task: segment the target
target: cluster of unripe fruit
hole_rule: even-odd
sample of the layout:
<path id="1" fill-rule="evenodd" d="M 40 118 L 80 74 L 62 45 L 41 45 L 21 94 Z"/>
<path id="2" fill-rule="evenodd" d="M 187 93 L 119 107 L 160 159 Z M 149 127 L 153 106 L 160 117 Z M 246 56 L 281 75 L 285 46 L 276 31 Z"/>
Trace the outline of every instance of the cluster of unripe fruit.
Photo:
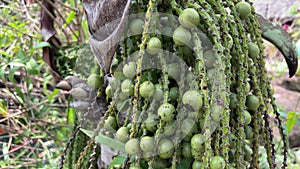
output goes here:
<path id="1" fill-rule="evenodd" d="M 102 134 L 123 143 L 127 159 L 123 164 L 123 168 L 137 169 L 152 168 L 156 169 L 167 168 L 173 169 L 182 167 L 195 169 L 210 168 L 214 169 L 233 168 L 259 168 L 259 146 L 263 146 L 267 151 L 269 166 L 274 165 L 272 141 L 268 141 L 271 136 L 268 126 L 267 115 L 263 114 L 272 108 L 275 113 L 271 92 L 264 69 L 261 39 L 252 7 L 248 1 L 211 0 L 187 1 L 172 1 L 149 0 L 145 6 L 146 1 L 132 1 L 132 13 L 138 13 L 136 17 L 130 18 L 125 30 L 125 38 L 120 43 L 110 69 L 109 83 L 104 90 L 104 75 L 92 74 L 87 78 L 87 84 L 91 87 L 105 93 L 106 99 L 110 104 L 108 109 L 98 124 L 96 131 L 100 130 Z M 79 99 L 83 99 L 92 95 L 80 86 L 71 90 L 70 94 Z M 260 138 L 264 139 L 264 144 L 260 143 Z M 145 17 L 140 12 L 146 12 Z"/>
<path id="2" fill-rule="evenodd" d="M 187 71 L 180 71 L 180 64 L 172 63 L 163 66 L 166 70 L 147 70 L 142 72 L 142 76 L 138 86 L 138 111 L 140 115 L 143 111 L 147 112 L 139 116 L 138 127 L 133 128 L 133 120 L 132 116 L 134 101 L 137 79 L 138 74 L 137 69 L 140 65 L 139 58 L 141 53 L 136 52 L 130 57 L 121 59 L 130 61 L 125 64 L 120 64 L 119 68 L 113 72 L 114 76 L 110 79 L 110 83 L 105 90 L 107 96 L 109 100 L 115 100 L 116 107 L 119 112 L 111 114 L 104 122 L 104 126 L 103 133 L 112 137 L 125 144 L 125 149 L 127 154 L 142 158 L 147 162 L 151 163 L 153 168 L 168 168 L 172 166 L 174 153 L 178 150 L 176 159 L 190 158 L 194 159 L 191 169 L 203 168 L 203 155 L 206 151 L 205 144 L 206 139 L 204 133 L 206 116 L 204 112 L 205 107 L 203 91 L 189 85 L 182 81 L 175 81 L 181 77 L 181 73 L 185 73 L 184 78 L 191 84 L 200 84 L 196 74 L 196 68 L 194 67 Z M 186 8 L 180 12 L 178 19 L 179 24 L 174 28 L 171 27 L 163 28 L 162 33 L 166 30 L 171 37 L 159 36 L 149 36 L 145 49 L 144 57 L 151 57 L 155 55 L 159 55 L 163 50 L 167 49 L 166 42 L 173 44 L 176 49 L 195 47 L 193 33 L 199 27 L 200 21 L 199 11 L 194 8 Z M 246 83 L 245 96 L 245 104 L 246 108 L 243 113 L 245 138 L 246 139 L 244 160 L 250 163 L 252 158 L 252 151 L 250 144 L 253 134 L 251 124 L 252 120 L 251 113 L 257 111 L 260 105 L 260 101 L 258 97 L 251 93 L 252 89 L 250 83 Z M 209 162 L 209 167 L 214 169 L 225 168 L 227 162 L 229 162 L 228 166 L 234 168 L 235 148 L 235 144 L 237 137 L 232 133 L 229 137 L 229 143 L 230 147 L 229 154 L 230 159 L 226 159 L 220 155 L 211 156 Z M 203 62 L 205 67 L 208 79 L 208 90 L 214 87 L 210 85 L 210 80 L 214 78 L 215 71 L 218 65 L 216 59 L 217 55 L 215 51 L 211 49 L 205 49 L 203 56 L 204 58 Z M 230 85 L 229 107 L 233 116 L 239 106 L 237 82 L 233 81 Z M 141 17 L 130 21 L 128 28 L 130 32 L 137 37 L 143 34 L 145 21 Z M 249 3 L 245 2 L 240 2 L 236 4 L 237 13 L 242 20 L 247 18 L 251 13 L 251 7 Z M 255 59 L 259 57 L 260 48 L 254 43 L 249 41 L 247 55 L 251 58 Z M 219 126 L 223 117 L 223 110 L 219 112 L 211 112 L 209 116 L 211 120 Z M 240 66 L 236 58 L 232 58 L 230 63 L 236 67 Z M 131 169 L 143 168 L 138 164 L 131 164 Z M 189 57 L 186 53 L 180 53 L 185 57 L 194 58 L 192 49 Z M 230 47 L 234 46 L 232 36 L 228 42 Z M 183 89 L 177 83 L 185 83 L 188 87 Z M 127 113 L 131 114 L 129 118 L 119 117 Z M 167 71 L 168 76 L 166 82 L 164 75 Z M 229 117 L 234 119 L 233 122 L 239 120 L 234 117 Z M 145 109 L 141 107 L 145 104 L 148 104 Z M 195 66 L 194 63 L 189 66 Z"/>

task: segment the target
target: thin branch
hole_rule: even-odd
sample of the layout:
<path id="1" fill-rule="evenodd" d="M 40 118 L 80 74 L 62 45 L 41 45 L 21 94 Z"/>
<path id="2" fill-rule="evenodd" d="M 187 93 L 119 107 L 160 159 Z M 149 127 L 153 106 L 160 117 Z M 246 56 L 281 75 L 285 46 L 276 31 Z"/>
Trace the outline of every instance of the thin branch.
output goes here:
<path id="1" fill-rule="evenodd" d="M 76 8 L 74 8 L 65 4 L 59 0 L 57 0 L 55 1 L 64 7 L 75 11 L 75 12 L 79 10 Z M 49 1 L 51 0 L 46 0 Z"/>
<path id="2" fill-rule="evenodd" d="M 0 124 L 1 123 L 11 118 L 19 115 L 23 113 L 22 111 L 17 112 L 19 113 L 15 113 L 11 115 L 9 115 L 9 116 L 5 118 L 0 120 Z"/>
<path id="3" fill-rule="evenodd" d="M 8 152 L 4 154 L 0 155 L 0 158 L 3 158 L 5 156 L 15 152 L 16 151 L 24 147 L 25 146 L 26 146 L 30 143 L 28 142 L 22 145 L 19 145 L 19 147 L 15 148 Z"/>
<path id="4" fill-rule="evenodd" d="M 24 10 L 28 19 L 32 21 L 33 23 L 37 24 L 37 21 L 32 18 L 28 9 L 27 5 L 25 4 L 25 0 L 21 1 L 23 2 L 23 7 L 24 5 L 25 10 Z"/>
<path id="5" fill-rule="evenodd" d="M 80 14 L 80 10 L 79 10 L 75 12 L 76 23 L 76 27 L 78 31 L 78 42 L 82 42 L 83 38 L 82 40 L 81 33 L 82 33 L 81 30 Z M 74 1 L 75 8 L 79 9 L 78 8 L 77 0 Z"/>
<path id="6" fill-rule="evenodd" d="M 4 166 L 0 169 L 5 169 L 20 168 L 25 168 L 31 166 L 31 167 L 36 166 L 37 161 L 38 162 L 41 162 L 49 160 L 50 159 L 35 159 L 34 161 L 24 162 L 21 163 L 23 164 L 15 165 Z"/>
<path id="7" fill-rule="evenodd" d="M 1 18 L 0 19 L 1 23 L 3 23 L 5 25 L 18 32 L 31 38 L 38 38 L 38 36 L 31 35 L 24 32 L 22 32 L 19 30 L 15 28 L 10 25 L 4 20 Z"/>
<path id="8" fill-rule="evenodd" d="M 59 16 L 71 31 L 78 40 L 78 37 L 73 29 L 63 16 L 60 11 L 56 8 L 56 6 L 51 0 L 47 0 L 52 7 L 54 7 L 54 11 L 55 9 L 56 11 Z"/>
<path id="9" fill-rule="evenodd" d="M 11 6 L 4 5 L 0 5 L 0 10 L 2 8 L 6 8 L 10 10 L 11 11 L 23 12 L 23 10 L 15 8 L 9 7 Z"/>
<path id="10" fill-rule="evenodd" d="M 60 24 L 56 19 L 50 12 L 47 8 L 38 1 L 35 2 L 37 2 L 39 6 L 41 6 L 50 17 L 54 22 L 56 22 L 59 27 L 60 27 L 68 41 L 69 41 L 69 37 L 66 31 L 65 32 L 65 28 L 64 30 L 62 25 L 60 25 Z"/>

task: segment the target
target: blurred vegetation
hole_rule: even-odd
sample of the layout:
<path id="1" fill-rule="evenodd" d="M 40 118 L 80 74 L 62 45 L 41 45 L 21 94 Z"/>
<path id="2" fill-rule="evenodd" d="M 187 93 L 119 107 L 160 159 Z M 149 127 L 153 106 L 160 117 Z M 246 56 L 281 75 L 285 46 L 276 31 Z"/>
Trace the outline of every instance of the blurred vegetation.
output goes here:
<path id="1" fill-rule="evenodd" d="M 62 151 L 72 132 L 75 113 L 73 109 L 69 107 L 70 98 L 60 91 L 55 88 L 54 80 L 50 70 L 46 63 L 42 59 L 42 47 L 51 45 L 47 42 L 42 42 L 42 37 L 40 27 L 40 11 L 43 6 L 41 1 L 26 0 L 16 1 L 4 0 L 0 2 L 0 20 L 1 24 L 0 29 L 0 168 L 52 168 L 56 166 L 61 155 Z M 57 16 L 55 23 L 57 34 L 64 48 L 59 51 L 61 59 L 57 59 L 57 65 L 61 65 L 59 70 L 63 77 L 72 73 L 72 67 L 75 63 L 78 48 L 76 44 L 84 42 L 87 36 L 87 26 L 81 14 L 75 11 L 83 11 L 79 1 L 69 0 L 71 1 L 60 1 L 55 4 L 55 8 Z M 78 20 L 83 27 L 80 27 L 80 31 L 76 30 Z"/>
<path id="2" fill-rule="evenodd" d="M 54 80 L 49 68 L 42 59 L 42 47 L 51 45 L 46 42 L 42 42 L 42 37 L 40 31 L 40 11 L 42 7 L 41 1 L 35 0 L 23 0 L 19 1 L 7 0 L 1 0 L 0 3 L 0 42 L 0 168 L 51 168 L 56 167 L 66 143 L 73 129 L 73 123 L 75 115 L 74 109 L 70 108 L 69 104 L 71 100 L 66 94 L 54 88 Z M 88 30 L 86 21 L 83 16 L 83 9 L 79 0 L 57 0 L 55 5 L 55 10 L 57 17 L 55 22 L 57 34 L 63 46 L 59 52 L 59 57 L 56 61 L 60 75 L 64 77 L 73 73 L 73 68 L 75 65 L 79 48 L 78 44 L 85 43 L 88 36 Z M 282 115 L 286 120 L 286 126 L 288 133 L 296 125 L 300 126 L 300 115 L 298 111 L 286 112 L 282 110 Z M 295 151 L 290 150 L 289 168 L 296 168 L 300 167 L 299 157 L 295 156 Z M 292 33 L 293 37 L 300 38 L 300 29 L 295 29 Z M 300 13 L 294 13 L 298 16 L 296 22 L 299 28 L 300 22 Z M 282 72 L 282 65 L 278 66 L 279 72 Z M 262 149 L 262 154 L 261 159 L 266 160 Z"/>

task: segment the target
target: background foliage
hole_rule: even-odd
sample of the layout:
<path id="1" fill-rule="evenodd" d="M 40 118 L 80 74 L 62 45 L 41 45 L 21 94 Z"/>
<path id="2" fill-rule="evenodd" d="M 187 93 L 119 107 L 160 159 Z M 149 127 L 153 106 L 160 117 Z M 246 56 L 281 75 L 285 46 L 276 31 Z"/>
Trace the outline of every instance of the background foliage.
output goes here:
<path id="1" fill-rule="evenodd" d="M 74 110 L 68 106 L 70 99 L 57 89 L 55 89 L 53 77 L 49 68 L 42 59 L 42 47 L 51 45 L 47 42 L 42 42 L 42 37 L 40 29 L 40 11 L 43 6 L 41 1 L 26 0 L 16 1 L 4 0 L 0 2 L 0 20 L 1 24 L 0 29 L 0 168 L 51 168 L 55 166 L 68 139 L 66 136 L 71 135 L 72 128 L 74 117 Z M 83 9 L 79 0 L 71 0 L 67 1 L 58 1 L 55 5 L 56 17 L 55 21 L 56 35 L 60 40 L 65 49 L 60 51 L 61 60 L 57 59 L 64 76 L 69 75 L 76 59 L 76 48 L 72 50 L 76 45 L 85 41 L 87 34 L 87 24 L 82 16 Z M 76 28 L 80 25 L 79 29 Z"/>

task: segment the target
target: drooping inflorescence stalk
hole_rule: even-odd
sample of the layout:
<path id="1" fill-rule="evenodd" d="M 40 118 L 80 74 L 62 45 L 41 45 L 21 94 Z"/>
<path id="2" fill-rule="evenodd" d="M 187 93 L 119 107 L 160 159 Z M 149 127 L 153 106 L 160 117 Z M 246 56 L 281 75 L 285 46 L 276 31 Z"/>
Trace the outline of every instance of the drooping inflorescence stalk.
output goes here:
<path id="1" fill-rule="evenodd" d="M 115 63 L 111 70 L 112 77 L 106 91 L 115 91 L 110 98 L 111 102 L 109 109 L 101 119 L 93 136 L 80 156 L 75 167 L 79 168 L 88 150 L 94 142 L 95 137 L 101 130 L 122 143 L 125 147 L 125 158 L 120 151 L 116 154 L 112 164 L 117 163 L 120 157 L 124 157 L 123 161 L 118 163 L 123 169 L 132 168 L 170 168 L 174 169 L 179 167 L 196 169 L 203 168 L 260 168 L 259 152 L 260 146 L 265 148 L 270 169 L 275 167 L 275 151 L 272 132 L 269 123 L 269 117 L 267 113 L 271 111 L 275 113 L 281 135 L 284 137 L 282 125 L 278 114 L 270 84 L 266 75 L 261 33 L 254 9 L 249 1 L 231 0 L 137 0 L 132 2 L 131 15 L 138 13 L 133 19 L 129 17 L 125 32 L 116 52 Z M 283 168 L 286 167 L 286 151 L 285 149 Z M 96 153 L 92 153 L 91 162 L 95 161 Z M 287 145 L 284 138 L 283 143 Z M 91 163 L 90 168 L 94 167 Z"/>

